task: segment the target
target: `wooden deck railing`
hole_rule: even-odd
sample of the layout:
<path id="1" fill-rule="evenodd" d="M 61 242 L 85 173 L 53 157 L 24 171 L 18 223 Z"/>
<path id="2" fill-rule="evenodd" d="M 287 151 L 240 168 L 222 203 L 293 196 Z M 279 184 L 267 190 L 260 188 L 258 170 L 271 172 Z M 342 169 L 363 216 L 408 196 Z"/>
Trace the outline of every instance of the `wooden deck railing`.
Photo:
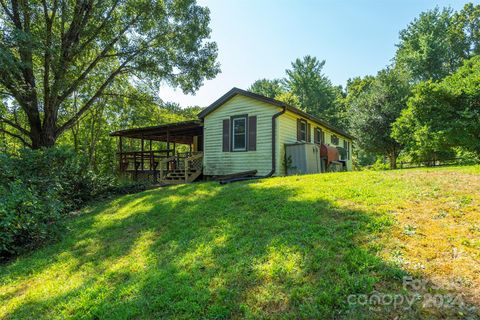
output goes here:
<path id="1" fill-rule="evenodd" d="M 185 161 L 185 180 L 187 183 L 189 178 L 189 174 L 190 170 L 201 171 L 203 167 L 203 153 L 200 152 L 191 156 L 186 158 Z"/>
<path id="2" fill-rule="evenodd" d="M 165 174 L 166 173 L 168 173 L 169 169 L 169 165 L 172 161 L 176 161 L 176 160 L 178 156 L 171 156 L 164 159 L 160 162 L 160 182 L 164 180 Z M 165 171 L 164 169 L 165 166 Z"/>
<path id="3" fill-rule="evenodd" d="M 179 154 L 175 156 L 169 157 L 162 160 L 160 166 L 160 177 L 159 182 L 162 183 L 174 184 L 175 183 L 188 183 L 194 181 L 198 176 L 202 174 L 203 162 L 203 152 L 195 152 L 193 153 L 189 153 Z"/>
<path id="4" fill-rule="evenodd" d="M 130 151 L 118 152 L 119 162 L 119 168 L 120 174 L 123 174 L 135 180 L 150 180 L 155 183 L 162 183 L 169 174 L 177 176 L 179 172 L 182 172 L 182 180 L 188 182 L 193 178 L 192 171 L 201 173 L 203 162 L 203 152 L 185 152 L 172 155 L 174 150 L 153 150 L 151 151 Z M 170 181 L 173 178 L 169 177 Z"/>

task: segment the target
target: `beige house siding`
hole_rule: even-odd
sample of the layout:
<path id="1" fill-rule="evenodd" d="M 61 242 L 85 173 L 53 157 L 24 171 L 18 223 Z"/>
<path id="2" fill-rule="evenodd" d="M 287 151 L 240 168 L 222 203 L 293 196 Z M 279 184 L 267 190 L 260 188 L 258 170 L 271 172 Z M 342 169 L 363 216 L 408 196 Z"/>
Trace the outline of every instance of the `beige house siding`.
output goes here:
<path id="1" fill-rule="evenodd" d="M 281 110 L 281 108 L 247 97 L 240 95 L 236 95 L 211 113 L 206 115 L 204 119 L 204 175 L 222 175 L 235 173 L 257 169 L 257 175 L 263 175 L 268 174 L 271 170 L 272 165 L 271 154 L 272 149 L 271 144 L 271 120 L 273 115 Z M 257 124 L 256 151 L 228 152 L 222 152 L 222 132 L 223 120 L 238 115 L 257 116 Z"/>
<path id="2" fill-rule="evenodd" d="M 285 144 L 293 143 L 297 142 L 297 119 L 304 119 L 311 126 L 310 135 L 310 141 L 314 143 L 314 128 L 320 127 L 325 134 L 325 139 L 324 143 L 330 145 L 335 146 L 331 142 L 331 136 L 335 135 L 339 138 L 339 142 L 338 146 L 342 147 L 345 140 L 350 142 L 350 155 L 352 150 L 351 144 L 352 140 L 334 132 L 319 124 L 310 120 L 304 118 L 292 112 L 288 111 L 279 117 L 277 121 L 278 127 L 276 147 L 279 152 L 277 152 L 277 157 L 276 161 L 277 165 L 277 175 L 285 175 Z M 347 161 L 347 170 L 352 170 L 352 161 L 350 156 L 350 160 Z"/>

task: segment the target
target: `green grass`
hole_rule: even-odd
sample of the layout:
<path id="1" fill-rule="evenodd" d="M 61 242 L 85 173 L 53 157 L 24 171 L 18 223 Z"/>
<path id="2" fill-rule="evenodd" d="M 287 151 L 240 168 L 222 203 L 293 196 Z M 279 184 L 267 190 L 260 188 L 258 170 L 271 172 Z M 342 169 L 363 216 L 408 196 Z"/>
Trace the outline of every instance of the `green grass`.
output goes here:
<path id="1" fill-rule="evenodd" d="M 297 176 L 236 183 L 224 186 L 214 183 L 202 183 L 157 189 L 104 202 L 82 211 L 69 222 L 69 230 L 59 242 L 0 266 L 0 318 L 15 319 L 74 319 L 245 318 L 338 318 L 356 319 L 413 318 L 478 317 L 480 275 L 480 194 L 480 166 L 432 169 L 414 169 L 384 172 L 359 172 Z M 467 306 L 448 308 L 425 306 L 419 300 L 410 308 L 348 304 L 350 294 L 368 294 L 376 291 L 387 294 L 461 293 Z M 401 278 L 406 275 L 429 280 L 443 288 L 403 289 Z M 454 282 L 456 287 L 443 287 Z"/>

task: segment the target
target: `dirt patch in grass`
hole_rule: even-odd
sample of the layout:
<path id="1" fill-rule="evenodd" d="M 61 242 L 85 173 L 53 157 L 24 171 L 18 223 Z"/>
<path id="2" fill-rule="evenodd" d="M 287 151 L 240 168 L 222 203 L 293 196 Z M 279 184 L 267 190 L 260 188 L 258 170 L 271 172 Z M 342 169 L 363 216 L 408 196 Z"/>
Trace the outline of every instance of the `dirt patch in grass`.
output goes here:
<path id="1" fill-rule="evenodd" d="M 436 286 L 462 294 L 466 301 L 472 304 L 480 305 L 480 175 L 473 174 L 443 171 L 435 172 L 417 172 L 407 172 L 404 178 L 411 179 L 412 189 L 425 184 L 427 179 L 431 181 L 431 188 L 418 193 L 414 199 L 410 199 L 400 206 L 394 211 L 395 223 L 391 233 L 393 245 L 388 246 L 388 254 L 392 259 L 392 253 L 403 268 L 414 274 L 419 274 L 428 279 Z"/>

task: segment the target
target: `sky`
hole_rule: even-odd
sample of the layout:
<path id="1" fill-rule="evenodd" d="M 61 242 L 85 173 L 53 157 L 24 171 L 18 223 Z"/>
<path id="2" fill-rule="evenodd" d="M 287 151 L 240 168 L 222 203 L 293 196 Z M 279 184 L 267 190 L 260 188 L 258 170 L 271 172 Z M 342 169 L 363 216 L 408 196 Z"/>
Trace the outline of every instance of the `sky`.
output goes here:
<path id="1" fill-rule="evenodd" d="M 176 102 L 183 107 L 196 105 L 206 107 L 233 87 L 247 89 L 256 80 L 263 78 L 271 79 L 284 77 L 286 69 L 290 68 L 291 62 L 306 55 L 311 55 L 326 61 L 324 72 L 333 84 L 345 86 L 347 79 L 358 76 L 373 75 L 390 63 L 395 54 L 399 31 L 403 29 L 422 12 L 437 7 L 450 7 L 456 10 L 461 9 L 466 2 L 480 3 L 477 1 L 445 0 L 439 1 L 419 0 L 289 0 L 198 0 L 199 4 L 210 9 L 211 40 L 218 44 L 218 60 L 222 71 L 214 79 L 205 81 L 203 86 L 193 95 L 186 95 L 179 89 L 175 90 L 167 86 L 160 88 L 160 98 L 165 101 Z"/>

